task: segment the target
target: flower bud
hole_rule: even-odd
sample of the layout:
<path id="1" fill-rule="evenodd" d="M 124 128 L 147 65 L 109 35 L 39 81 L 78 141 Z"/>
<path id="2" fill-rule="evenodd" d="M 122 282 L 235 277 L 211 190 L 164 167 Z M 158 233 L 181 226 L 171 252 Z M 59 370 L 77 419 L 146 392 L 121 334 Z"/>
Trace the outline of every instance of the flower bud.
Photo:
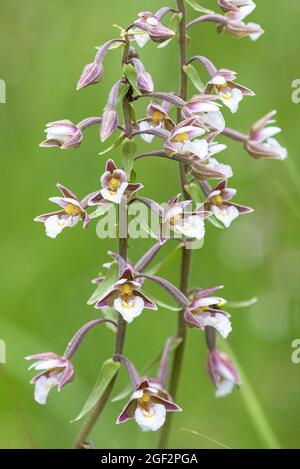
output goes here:
<path id="1" fill-rule="evenodd" d="M 42 147 L 54 147 L 56 146 L 62 149 L 73 148 L 77 148 L 80 144 L 83 139 L 83 135 L 81 129 L 79 128 L 69 120 L 62 120 L 49 123 L 46 126 L 45 132 L 47 136 L 45 140 L 39 144 Z"/>
<path id="2" fill-rule="evenodd" d="M 103 67 L 102 63 L 92 62 L 94 63 L 87 64 L 84 68 L 79 80 L 77 84 L 77 88 L 75 89 L 79 90 L 93 84 L 99 83 L 103 76 Z"/>
<path id="3" fill-rule="evenodd" d="M 149 92 L 153 92 L 154 88 L 154 86 L 153 81 L 151 76 L 147 71 L 146 73 L 145 71 L 138 74 L 136 83 L 138 88 L 142 91 Z"/>
<path id="4" fill-rule="evenodd" d="M 238 373 L 232 361 L 228 357 L 225 353 L 219 352 L 214 350 L 209 352 L 207 360 L 207 370 L 212 381 L 216 389 L 216 397 L 223 397 L 231 393 L 235 385 L 238 386 L 240 385 L 240 378 Z"/>
<path id="5" fill-rule="evenodd" d="M 102 118 L 100 129 L 100 138 L 102 142 L 103 142 L 111 136 L 117 128 L 118 126 L 118 115 L 115 109 L 108 109 L 104 111 Z"/>

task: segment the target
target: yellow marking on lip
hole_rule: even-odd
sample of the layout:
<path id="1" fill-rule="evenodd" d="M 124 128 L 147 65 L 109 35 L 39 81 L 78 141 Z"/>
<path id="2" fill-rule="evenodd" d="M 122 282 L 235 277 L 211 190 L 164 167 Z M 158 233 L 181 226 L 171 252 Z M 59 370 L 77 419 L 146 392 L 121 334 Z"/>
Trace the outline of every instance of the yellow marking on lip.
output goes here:
<path id="1" fill-rule="evenodd" d="M 119 188 L 121 184 L 120 180 L 114 177 L 112 177 L 109 183 L 109 188 L 111 192 L 112 193 L 116 193 Z"/>
<path id="2" fill-rule="evenodd" d="M 81 214 L 82 212 L 83 211 L 79 207 L 72 204 L 68 204 L 65 208 L 65 212 L 69 215 L 73 216 L 77 216 Z"/>
<path id="3" fill-rule="evenodd" d="M 154 111 L 152 115 L 152 117 L 151 117 L 153 122 L 159 122 L 165 118 L 164 114 L 160 111 Z"/>
<path id="4" fill-rule="evenodd" d="M 187 132 L 182 132 L 184 133 L 180 133 L 174 136 L 172 139 L 173 142 L 183 142 L 189 138 L 189 136 Z"/>
<path id="5" fill-rule="evenodd" d="M 217 195 L 212 198 L 212 203 L 216 205 L 222 205 L 223 201 L 223 197 L 221 195 Z"/>

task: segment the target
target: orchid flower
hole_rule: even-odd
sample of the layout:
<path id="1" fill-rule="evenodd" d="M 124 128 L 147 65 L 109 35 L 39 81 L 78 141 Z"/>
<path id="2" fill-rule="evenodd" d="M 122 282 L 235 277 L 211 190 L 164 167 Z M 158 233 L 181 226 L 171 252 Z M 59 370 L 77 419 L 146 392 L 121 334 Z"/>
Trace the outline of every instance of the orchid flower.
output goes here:
<path id="1" fill-rule="evenodd" d="M 135 22 L 136 29 L 132 35 L 133 38 L 141 48 L 151 39 L 155 42 L 159 42 L 160 43 L 170 39 L 175 35 L 174 31 L 167 28 L 162 25 L 156 15 L 155 15 L 147 11 L 138 13 L 138 18 Z"/>
<path id="2" fill-rule="evenodd" d="M 83 139 L 83 135 L 80 129 L 74 124 L 68 120 L 59 120 L 47 124 L 45 131 L 47 137 L 44 141 L 40 143 L 39 147 L 59 147 L 62 149 L 75 148 L 79 147 Z"/>
<path id="3" fill-rule="evenodd" d="M 143 282 L 141 278 L 135 279 L 136 273 L 134 269 L 130 264 L 126 263 L 125 265 L 120 264 L 120 272 L 119 279 L 113 284 L 109 290 L 105 292 L 101 298 L 99 298 L 95 306 L 98 310 L 107 306 L 113 306 L 115 310 L 119 312 L 126 322 L 130 323 L 131 322 L 142 313 L 143 309 L 157 310 L 157 307 L 154 302 L 147 297 L 142 291 Z M 117 255 L 111 254 L 114 256 L 118 259 Z"/>
<path id="4" fill-rule="evenodd" d="M 287 156 L 287 152 L 286 148 L 282 147 L 279 143 L 274 137 L 276 135 L 281 132 L 281 128 L 274 126 L 268 124 L 272 124 L 276 121 L 272 118 L 276 115 L 276 111 L 272 111 L 254 123 L 249 132 L 248 138 L 245 146 L 250 155 L 254 157 L 254 158 L 267 157 L 275 159 L 284 160 Z"/>
<path id="5" fill-rule="evenodd" d="M 35 385 L 34 398 L 40 404 L 45 404 L 49 393 L 52 388 L 56 386 L 59 392 L 68 382 L 72 381 L 74 374 L 74 370 L 73 366 L 69 360 L 49 351 L 48 353 L 42 353 L 31 355 L 25 357 L 26 360 L 38 360 L 30 366 L 29 369 L 34 369 L 40 372 L 30 382 Z"/>
<path id="6" fill-rule="evenodd" d="M 216 296 L 211 296 L 211 294 L 218 290 L 223 288 L 223 286 L 219 286 L 207 289 L 198 289 L 191 303 L 185 308 L 184 317 L 189 326 L 204 330 L 205 327 L 210 326 L 217 330 L 223 338 L 227 338 L 232 329 L 231 323 L 229 319 L 230 315 L 221 309 L 226 302 L 224 299 Z"/>
<path id="7" fill-rule="evenodd" d="M 239 375 L 232 361 L 228 357 L 225 353 L 214 350 L 211 350 L 208 355 L 207 362 L 207 369 L 210 377 L 216 389 L 215 397 L 222 397 L 226 396 L 231 393 L 234 387 L 235 386 L 239 387 L 241 383 Z"/>
<path id="8" fill-rule="evenodd" d="M 155 128 L 164 129 L 171 131 L 175 126 L 175 125 L 171 119 L 168 115 L 168 103 L 164 102 L 161 105 L 153 101 L 147 106 L 147 118 L 143 120 L 139 123 L 139 130 L 143 131 Z M 151 143 L 155 136 L 148 134 L 141 134 L 141 138 L 147 142 L 147 143 Z"/>
<path id="9" fill-rule="evenodd" d="M 197 119 L 188 119 L 173 127 L 175 128 L 171 131 L 169 139 L 165 143 L 165 148 L 171 153 L 178 153 L 183 155 L 191 153 L 197 156 L 201 159 L 205 159 L 208 154 L 208 142 L 204 139 L 199 140 L 195 138 L 203 135 L 206 131 L 204 128 L 197 125 Z"/>
<path id="10" fill-rule="evenodd" d="M 90 196 L 88 196 L 81 200 L 71 191 L 62 185 L 57 183 L 58 188 L 64 197 L 52 197 L 48 199 L 59 206 L 63 209 L 57 211 L 44 214 L 35 218 L 34 221 L 43 222 L 45 226 L 47 236 L 54 238 L 63 231 L 64 228 L 75 226 L 81 219 L 83 222 L 83 228 L 87 227 L 90 221 L 89 217 L 86 210 L 88 200 Z"/>
<path id="11" fill-rule="evenodd" d="M 211 211 L 217 219 L 223 223 L 225 227 L 229 227 L 234 219 L 241 215 L 253 212 L 252 208 L 234 203 L 231 202 L 232 197 L 234 197 L 237 193 L 236 189 L 227 188 L 227 180 L 223 180 L 217 184 L 208 195 L 204 205 L 206 209 Z"/>
<path id="12" fill-rule="evenodd" d="M 124 170 L 118 169 L 114 161 L 109 159 L 106 164 L 106 170 L 100 179 L 100 183 L 102 187 L 101 191 L 94 192 L 88 201 L 88 205 L 91 206 L 103 204 L 108 202 L 112 202 L 117 204 L 121 203 L 123 197 L 130 199 L 134 193 L 143 188 L 143 185 L 138 183 L 129 183 L 126 174 Z"/>

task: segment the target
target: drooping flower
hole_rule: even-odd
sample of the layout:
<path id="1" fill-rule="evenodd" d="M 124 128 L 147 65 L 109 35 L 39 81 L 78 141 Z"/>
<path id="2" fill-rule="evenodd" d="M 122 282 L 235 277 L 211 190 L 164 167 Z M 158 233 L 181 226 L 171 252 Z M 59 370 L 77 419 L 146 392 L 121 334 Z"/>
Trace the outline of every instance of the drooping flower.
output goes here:
<path id="1" fill-rule="evenodd" d="M 90 196 L 90 195 L 81 200 L 71 191 L 62 185 L 58 183 L 57 187 L 64 197 L 53 197 L 49 198 L 50 201 L 60 206 L 62 210 L 48 213 L 41 215 L 35 218 L 34 221 L 43 222 L 45 226 L 47 236 L 54 238 L 63 231 L 64 228 L 75 226 L 81 219 L 83 222 L 83 228 L 87 227 L 90 221 L 89 217 L 86 210 L 87 206 L 87 202 Z"/>
<path id="2" fill-rule="evenodd" d="M 227 179 L 233 176 L 233 172 L 231 167 L 232 166 L 221 163 L 216 159 L 212 157 L 210 157 L 207 162 L 207 168 L 212 169 L 210 170 L 215 171 L 221 173 L 223 176 L 223 178 Z"/>
<path id="3" fill-rule="evenodd" d="M 201 289 L 197 290 L 191 303 L 186 307 L 184 315 L 185 320 L 190 327 L 194 327 L 203 330 L 208 326 L 215 328 L 219 332 L 222 337 L 227 338 L 232 329 L 231 323 L 229 319 L 231 316 L 220 308 L 227 302 L 223 299 L 215 296 L 211 296 L 211 294 L 218 290 L 223 288 L 223 286 L 219 286 L 207 289 Z"/>
<path id="4" fill-rule="evenodd" d="M 167 412 L 177 412 L 182 410 L 173 401 L 169 394 L 164 390 L 159 382 L 148 378 L 144 378 L 132 395 L 129 402 L 123 410 L 117 420 L 117 424 L 124 423 L 133 418 L 134 418 L 142 431 L 155 431 L 162 427 L 165 421 Z"/>
<path id="5" fill-rule="evenodd" d="M 241 38 L 245 37 L 249 37 L 252 41 L 256 41 L 264 32 L 260 25 L 256 23 L 250 22 L 246 24 L 242 21 L 236 22 L 238 21 L 228 21 L 225 27 L 228 33 L 233 37 Z M 224 26 L 220 26 L 219 31 L 223 30 Z"/>
<path id="6" fill-rule="evenodd" d="M 49 393 L 52 388 L 56 386 L 59 392 L 68 382 L 72 381 L 74 374 L 74 368 L 70 361 L 52 352 L 42 353 L 31 355 L 25 357 L 26 360 L 38 360 L 30 366 L 29 369 L 34 369 L 41 372 L 39 374 L 32 378 L 31 383 L 35 385 L 34 398 L 40 404 L 45 404 Z"/>
<path id="7" fill-rule="evenodd" d="M 229 70 L 225 69 L 221 69 L 215 71 L 207 85 L 205 91 L 206 93 L 210 93 L 213 89 L 215 91 L 218 97 L 223 103 L 227 107 L 234 113 L 238 110 L 239 103 L 243 98 L 245 96 L 254 96 L 253 91 L 246 87 L 235 82 L 236 78 L 236 72 Z M 206 61 L 209 59 L 205 59 Z"/>
<path id="8" fill-rule="evenodd" d="M 172 120 L 168 115 L 168 110 L 169 104 L 164 101 L 161 105 L 153 101 L 147 106 L 147 119 L 143 120 L 139 123 L 139 130 L 141 131 L 148 130 L 153 128 L 157 128 L 164 129 L 171 131 L 175 126 L 174 122 Z M 141 134 L 141 138 L 145 140 L 147 143 L 151 143 L 155 136 L 148 134 Z"/>
<path id="9" fill-rule="evenodd" d="M 276 111 L 272 111 L 254 123 L 249 132 L 248 138 L 245 146 L 250 155 L 255 158 L 266 157 L 275 159 L 284 160 L 287 156 L 287 152 L 286 148 L 282 147 L 279 143 L 274 137 L 276 135 L 281 132 L 281 128 L 274 126 L 269 126 L 267 125 L 272 124 L 276 121 L 272 118 L 276 115 Z"/>
<path id="10" fill-rule="evenodd" d="M 120 273 L 119 278 L 103 296 L 99 298 L 95 306 L 98 310 L 107 306 L 113 306 L 115 310 L 119 312 L 126 322 L 130 323 L 138 316 L 142 313 L 143 309 L 157 310 L 157 305 L 142 292 L 143 280 L 140 278 L 136 279 L 136 272 L 130 264 L 126 263 L 125 265 L 120 264 Z M 118 255 L 112 253 L 112 255 L 118 259 Z"/>
<path id="11" fill-rule="evenodd" d="M 40 143 L 39 147 L 59 147 L 62 149 L 75 148 L 79 147 L 83 137 L 82 131 L 74 124 L 68 120 L 59 120 L 47 124 L 45 130 L 46 136 L 46 140 Z"/>
<path id="12" fill-rule="evenodd" d="M 186 105 L 183 109 L 183 116 L 186 118 L 190 117 L 190 115 L 197 115 L 204 125 L 206 125 L 221 132 L 225 129 L 225 121 L 223 116 L 220 110 L 220 104 L 213 102 L 218 98 L 214 95 L 199 94 L 192 97 L 190 101 Z"/>
<path id="13" fill-rule="evenodd" d="M 143 187 L 143 185 L 138 183 L 129 183 L 126 174 L 124 170 L 118 169 L 114 161 L 110 159 L 106 164 L 106 170 L 100 179 L 100 183 L 102 187 L 101 191 L 94 192 L 88 201 L 88 205 L 91 206 L 98 205 L 103 203 L 110 202 L 120 204 L 123 197 L 125 197 L 128 199 L 135 193 Z"/>
<path id="14" fill-rule="evenodd" d="M 204 238 L 205 234 L 205 228 L 204 219 L 212 214 L 208 211 L 204 211 L 202 207 L 201 207 L 194 211 L 187 211 L 185 207 L 191 205 L 191 201 L 187 200 L 180 202 L 179 201 L 181 194 L 178 194 L 169 200 L 163 211 L 161 223 L 161 242 L 168 237 L 170 230 L 185 237 L 200 240 Z"/>
<path id="15" fill-rule="evenodd" d="M 234 219 L 241 215 L 253 212 L 252 208 L 231 202 L 232 197 L 234 197 L 237 193 L 236 189 L 227 188 L 227 180 L 223 180 L 216 185 L 208 195 L 204 205 L 206 210 L 210 210 L 214 215 L 217 219 L 223 223 L 225 227 L 229 227 Z"/>
<path id="16" fill-rule="evenodd" d="M 239 375 L 232 361 L 228 357 L 225 353 L 215 350 L 211 350 L 208 355 L 207 362 L 207 369 L 210 377 L 216 389 L 215 397 L 222 397 L 230 394 L 235 386 L 239 387 L 241 383 Z"/>
<path id="17" fill-rule="evenodd" d="M 196 137 L 202 136 L 206 131 L 195 118 L 191 118 L 193 119 L 188 119 L 175 126 L 173 130 L 171 131 L 170 136 L 166 141 L 164 145 L 166 149 L 172 153 L 178 153 L 183 155 L 189 153 L 193 154 L 197 156 L 201 159 L 205 159 L 208 154 L 208 142 L 204 139 L 196 139 Z"/>
<path id="18" fill-rule="evenodd" d="M 251 0 L 218 0 L 219 5 L 225 13 L 225 16 L 231 21 L 236 21 L 238 22 L 243 20 L 247 16 L 256 8 L 256 4 Z"/>
<path id="19" fill-rule="evenodd" d="M 136 29 L 133 33 L 132 36 L 139 46 L 139 47 L 143 47 L 148 41 L 150 39 L 154 41 L 160 43 L 170 39 L 176 34 L 171 30 L 162 25 L 156 15 L 155 15 L 150 12 L 145 11 L 138 14 L 138 20 L 135 21 Z"/>

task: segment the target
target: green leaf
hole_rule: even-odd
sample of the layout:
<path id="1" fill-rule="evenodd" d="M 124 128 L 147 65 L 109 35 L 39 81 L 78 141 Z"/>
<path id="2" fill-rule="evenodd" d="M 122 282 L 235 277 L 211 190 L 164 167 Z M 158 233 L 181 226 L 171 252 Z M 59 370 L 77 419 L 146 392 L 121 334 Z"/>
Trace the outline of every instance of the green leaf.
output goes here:
<path id="1" fill-rule="evenodd" d="M 130 84 L 137 95 L 141 95 L 140 90 L 137 88 L 136 83 L 137 76 L 136 71 L 133 65 L 131 64 L 124 64 L 123 67 L 123 72 L 127 79 Z"/>
<path id="2" fill-rule="evenodd" d="M 121 133 L 114 143 L 110 146 L 104 150 L 98 153 L 99 155 L 103 155 L 111 151 L 116 148 L 124 141 L 125 137 L 126 136 L 122 133 Z"/>
<path id="3" fill-rule="evenodd" d="M 141 376 L 147 376 L 156 370 L 160 362 L 161 357 L 160 353 L 156 358 L 147 365 L 141 370 Z M 111 400 L 111 402 L 116 402 L 125 399 L 131 392 L 132 394 L 132 387 L 131 385 L 127 385 L 120 393 Z M 182 338 L 176 337 L 174 337 L 170 346 L 169 353 L 173 353 L 177 348 L 182 341 Z"/>
<path id="4" fill-rule="evenodd" d="M 184 71 L 192 83 L 197 90 L 202 93 L 204 89 L 204 86 L 197 71 L 193 65 L 191 64 L 187 64 L 189 65 L 184 65 L 183 68 Z"/>
<path id="5" fill-rule="evenodd" d="M 155 275 L 161 270 L 169 265 L 179 256 L 181 250 L 181 246 L 180 244 L 176 246 L 176 248 L 171 251 L 164 259 L 157 263 L 151 268 L 144 272 L 148 275 Z"/>
<path id="6" fill-rule="evenodd" d="M 137 147 L 136 143 L 131 139 L 127 139 L 127 137 L 124 141 L 122 149 L 123 151 L 122 160 L 122 164 L 126 173 L 126 174 L 129 180 L 130 178 L 134 163 L 134 156 L 136 152 L 137 148 Z"/>
<path id="7" fill-rule="evenodd" d="M 182 308 L 177 306 L 175 306 L 165 303 L 150 295 L 145 292 L 146 296 L 151 298 L 152 301 L 158 306 L 163 309 L 170 310 L 168 311 L 178 312 L 182 310 Z"/>
<path id="8" fill-rule="evenodd" d="M 207 14 L 212 14 L 216 13 L 214 11 L 201 6 L 201 5 L 198 4 L 196 0 L 185 0 L 195 11 Z"/>
<path id="9" fill-rule="evenodd" d="M 118 371 L 120 367 L 120 363 L 115 361 L 111 359 L 109 359 L 103 363 L 99 376 L 96 383 L 91 392 L 80 413 L 72 422 L 78 421 L 93 409 L 96 404 L 106 390 L 108 386 Z"/>
<path id="10" fill-rule="evenodd" d="M 109 268 L 105 278 L 103 282 L 99 285 L 93 294 L 90 298 L 86 304 L 91 305 L 97 302 L 105 293 L 112 285 L 112 284 L 116 282 L 119 276 L 119 267 L 118 262 L 114 261 Z"/>
<path id="11" fill-rule="evenodd" d="M 194 182 L 191 183 L 186 185 L 185 184 L 185 188 L 188 193 L 191 197 L 193 201 L 197 204 L 203 203 L 202 202 L 202 192 L 199 186 L 199 185 Z"/>
<path id="12" fill-rule="evenodd" d="M 119 85 L 118 96 L 118 102 L 120 102 L 126 95 L 129 89 L 129 84 L 127 83 L 121 83 L 120 87 Z"/>
<path id="13" fill-rule="evenodd" d="M 167 40 L 163 42 L 158 44 L 157 49 L 160 49 L 165 47 L 173 40 L 173 36 L 172 38 L 168 39 Z"/>

